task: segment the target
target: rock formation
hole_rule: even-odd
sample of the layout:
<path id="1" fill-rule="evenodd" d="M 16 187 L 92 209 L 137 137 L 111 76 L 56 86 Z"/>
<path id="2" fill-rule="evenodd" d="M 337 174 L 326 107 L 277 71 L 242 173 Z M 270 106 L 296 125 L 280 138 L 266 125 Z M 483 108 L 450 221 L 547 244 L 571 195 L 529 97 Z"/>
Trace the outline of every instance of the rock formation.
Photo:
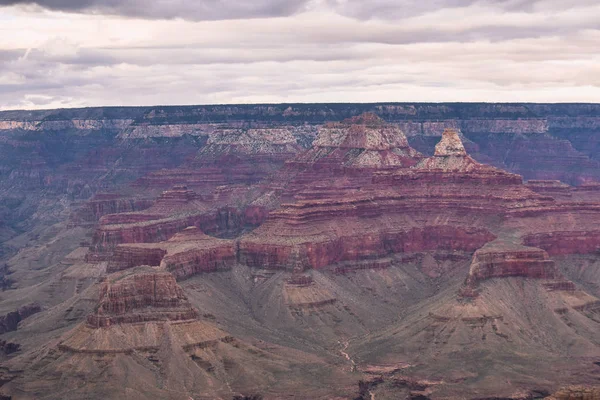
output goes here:
<path id="1" fill-rule="evenodd" d="M 316 158 L 314 166 L 292 179 L 291 187 L 300 187 L 292 198 L 293 202 L 283 204 L 280 209 L 271 213 L 265 223 L 240 241 L 240 261 L 251 266 L 266 266 L 272 268 L 293 268 L 299 264 L 309 268 L 320 268 L 340 262 L 381 257 L 394 253 L 434 250 L 453 250 L 473 251 L 495 238 L 482 221 L 528 206 L 537 207 L 553 203 L 553 199 L 537 194 L 523 185 L 521 177 L 478 163 L 467 155 L 457 132 L 447 130 L 437 147 L 435 156 L 418 161 L 407 156 L 417 154 L 406 149 L 402 150 L 405 160 L 413 160 L 413 167 L 405 168 L 411 163 L 399 163 L 392 168 L 386 164 L 373 169 L 372 182 L 365 182 L 365 174 L 356 177 L 342 173 L 342 187 L 331 190 L 313 185 L 318 175 L 313 172 L 323 159 Z M 377 143 L 376 148 L 402 146 L 405 142 L 401 139 L 385 142 L 386 136 L 375 130 L 364 129 L 374 123 L 372 116 L 366 116 L 349 122 L 344 130 L 323 131 L 314 148 L 297 157 L 306 164 L 307 154 L 320 154 L 322 143 L 329 144 L 328 154 L 346 150 L 345 143 Z M 329 159 L 327 171 L 343 167 L 343 158 Z M 386 126 L 376 119 L 377 127 Z M 443 213 L 445 222 L 438 223 Z M 288 163 L 295 166 L 297 159 Z M 420 221 L 415 226 L 415 216 Z M 334 144 L 343 146 L 335 149 Z"/>
<path id="2" fill-rule="evenodd" d="M 600 400 L 600 387 L 571 386 L 561 389 L 548 398 L 550 400 Z"/>
<path id="3" fill-rule="evenodd" d="M 205 272 L 211 272 L 231 268 L 236 261 L 235 243 L 231 240 L 220 239 L 208 236 L 196 227 L 191 226 L 176 234 L 166 242 L 152 243 L 127 244 L 119 245 L 115 250 L 109 262 L 107 270 L 111 272 L 143 265 L 161 266 L 174 275 L 178 280 L 187 278 Z"/>
<path id="4" fill-rule="evenodd" d="M 194 159 L 190 161 L 182 168 L 158 171 L 143 178 L 138 183 L 144 186 L 155 186 L 162 187 L 177 184 L 184 184 L 204 192 L 210 192 L 219 186 L 241 184 L 247 185 L 257 182 L 276 170 L 288 159 L 297 154 L 302 149 L 289 129 L 281 128 L 247 127 L 240 128 L 222 127 L 209 133 L 207 143 L 196 155 Z"/>
<path id="5" fill-rule="evenodd" d="M 28 317 L 41 311 L 41 306 L 37 304 L 27 304 L 14 311 L 8 313 L 0 317 L 0 334 L 17 330 L 19 323 L 24 319 Z"/>
<path id="6" fill-rule="evenodd" d="M 141 267 L 136 269 L 107 277 L 100 290 L 100 302 L 95 313 L 89 316 L 87 320 L 88 325 L 96 328 L 107 327 L 117 324 L 153 321 L 174 321 L 195 319 L 198 315 L 197 311 L 191 306 L 181 288 L 177 284 L 174 277 L 169 272 L 163 272 L 150 268 Z"/>
<path id="7" fill-rule="evenodd" d="M 0 112 L 0 255 L 10 267 L 0 300 L 4 315 L 1 341 L 0 395 L 77 399 L 94 393 L 103 398 L 227 398 L 260 392 L 266 398 L 354 398 L 357 383 L 364 398 L 524 398 L 556 392 L 559 386 L 596 383 L 600 351 L 599 249 L 600 192 L 597 149 L 600 115 L 596 105 L 417 104 L 331 105 L 264 105 Z M 10 312 L 32 300 L 44 305 Z M 556 398 L 581 397 L 577 388 Z"/>
<path id="8" fill-rule="evenodd" d="M 475 252 L 472 263 L 470 268 L 468 282 L 473 284 L 486 279 L 516 276 L 528 278 L 545 279 L 553 279 L 559 276 L 554 263 L 545 251 L 541 249 L 531 247 L 527 247 L 504 241 L 498 240 L 487 244 Z"/>

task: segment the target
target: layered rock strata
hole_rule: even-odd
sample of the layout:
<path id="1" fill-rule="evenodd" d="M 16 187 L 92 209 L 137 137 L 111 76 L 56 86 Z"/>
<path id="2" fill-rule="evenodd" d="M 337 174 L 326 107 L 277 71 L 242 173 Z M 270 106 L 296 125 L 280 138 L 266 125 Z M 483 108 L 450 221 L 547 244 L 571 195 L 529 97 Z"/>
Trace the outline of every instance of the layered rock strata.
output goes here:
<path id="1" fill-rule="evenodd" d="M 153 321 L 174 321 L 195 319 L 198 315 L 197 311 L 190 305 L 183 291 L 176 282 L 174 277 L 170 273 L 146 267 L 142 267 L 137 269 L 108 276 L 100 290 L 100 302 L 96 311 L 87 318 L 88 325 L 97 328 L 106 327 L 117 324 Z"/>
<path id="2" fill-rule="evenodd" d="M 310 185 L 318 175 L 307 176 L 305 171 L 290 182 L 299 186 L 302 182 L 305 186 L 292 196 L 292 200 L 271 213 L 263 225 L 241 239 L 239 247 L 239 260 L 251 266 L 265 266 L 271 268 L 293 268 L 297 265 L 303 265 L 307 268 L 320 268 L 334 263 L 381 257 L 392 253 L 437 250 L 473 251 L 497 237 L 485 227 L 512 210 L 554 204 L 553 198 L 535 193 L 523 185 L 521 177 L 477 162 L 468 156 L 457 132 L 446 129 L 433 157 L 422 159 L 418 157 L 411 162 L 398 163 L 392 168 L 386 164 L 373 169 L 372 182 L 365 182 L 365 177 L 342 173 L 341 183 L 342 189 Z M 307 154 L 320 153 L 319 143 L 342 146 L 346 143 L 379 143 L 375 148 L 402 146 L 405 142 L 396 137 L 386 142 L 386 136 L 375 130 L 363 129 L 371 123 L 373 117 L 367 116 L 353 121 L 359 124 L 340 133 L 336 130 L 322 132 L 316 147 L 299 157 L 304 163 Z M 339 159 L 329 165 L 328 170 L 344 168 Z M 405 160 L 410 159 L 411 151 L 404 151 Z"/>
<path id="3" fill-rule="evenodd" d="M 155 243 L 124 244 L 117 247 L 108 264 L 107 270 L 111 272 L 143 265 L 151 265 L 160 266 L 173 274 L 177 280 L 185 279 L 201 273 L 212 272 L 231 268 L 236 262 L 236 247 L 234 241 L 210 237 L 196 227 L 188 227 L 165 242 Z"/>
<path id="4" fill-rule="evenodd" d="M 137 212 L 113 214 L 103 216 L 100 221 L 100 225 L 94 233 L 92 240 L 92 247 L 94 251 L 89 257 L 111 252 L 120 243 L 141 243 L 165 241 L 187 227 L 196 225 L 205 228 L 214 228 L 217 221 L 216 212 L 209 212 L 209 208 L 199 195 L 184 186 L 176 186 L 171 190 L 164 191 L 151 207 L 143 211 Z"/>
<path id="5" fill-rule="evenodd" d="M 222 128 L 214 130 L 209 134 L 207 143 L 197 154 L 194 159 L 177 169 L 161 170 L 151 174 L 139 180 L 138 184 L 145 186 L 158 187 L 170 186 L 176 184 L 184 184 L 204 192 L 210 192 L 219 186 L 241 184 L 247 185 L 257 182 L 281 167 L 285 161 L 291 158 L 301 151 L 301 147 L 289 129 L 283 128 L 247 128 Z"/>
<path id="6" fill-rule="evenodd" d="M 475 252 L 467 281 L 473 285 L 481 281 L 494 278 L 501 278 L 513 276 L 538 279 L 554 279 L 560 276 L 555 266 L 554 261 L 550 259 L 547 252 L 541 249 L 537 248 L 523 246 L 501 240 L 497 240 L 489 243 Z"/>

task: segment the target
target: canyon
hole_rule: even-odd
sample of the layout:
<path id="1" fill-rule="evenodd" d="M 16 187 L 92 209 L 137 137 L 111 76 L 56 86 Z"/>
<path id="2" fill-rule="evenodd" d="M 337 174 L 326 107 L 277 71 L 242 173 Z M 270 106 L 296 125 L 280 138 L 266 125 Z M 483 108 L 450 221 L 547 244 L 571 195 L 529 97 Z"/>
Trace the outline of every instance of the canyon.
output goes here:
<path id="1" fill-rule="evenodd" d="M 310 104 L 105 108 L 0 112 L 0 210 L 1 314 L 0 395 L 12 399 L 153 398 L 376 399 L 586 399 L 597 395 L 600 370 L 600 272 L 600 106 L 592 104 L 473 104 Z"/>

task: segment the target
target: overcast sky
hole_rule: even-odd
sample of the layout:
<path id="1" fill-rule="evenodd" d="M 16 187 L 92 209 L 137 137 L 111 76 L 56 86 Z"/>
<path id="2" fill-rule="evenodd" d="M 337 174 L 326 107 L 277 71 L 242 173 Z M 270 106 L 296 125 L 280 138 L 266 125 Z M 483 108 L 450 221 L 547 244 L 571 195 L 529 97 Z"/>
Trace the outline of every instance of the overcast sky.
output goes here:
<path id="1" fill-rule="evenodd" d="M 476 101 L 600 102 L 600 0 L 196 0 L 0 0 L 0 109 L 75 107 L 79 106 L 283 102 Z"/>

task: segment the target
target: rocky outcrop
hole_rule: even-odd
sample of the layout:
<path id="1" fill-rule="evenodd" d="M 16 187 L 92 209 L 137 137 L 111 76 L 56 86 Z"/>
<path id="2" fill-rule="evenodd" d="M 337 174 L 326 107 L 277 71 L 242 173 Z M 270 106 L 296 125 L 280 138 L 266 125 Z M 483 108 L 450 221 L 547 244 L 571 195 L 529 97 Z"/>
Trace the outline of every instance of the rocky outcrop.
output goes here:
<path id="1" fill-rule="evenodd" d="M 570 386 L 559 390 L 551 396 L 546 399 L 550 400 L 600 400 L 600 387 L 580 386 Z"/>
<path id="2" fill-rule="evenodd" d="M 475 252 L 472 262 L 467 280 L 468 284 L 475 285 L 479 282 L 489 279 L 495 278 L 514 277 L 521 277 L 539 279 L 554 279 L 560 276 L 555 266 L 554 261 L 550 259 L 547 252 L 539 248 L 527 247 L 501 240 L 497 240 L 489 243 Z"/>
<path id="3" fill-rule="evenodd" d="M 549 254 L 554 255 L 579 254 L 597 254 L 600 250 L 600 230 L 587 231 L 585 230 L 580 230 L 576 231 L 559 231 L 528 234 L 523 237 L 523 241 L 526 245 L 538 247 L 545 249 Z"/>
<path id="4" fill-rule="evenodd" d="M 201 273 L 212 272 L 231 268 L 236 263 L 236 247 L 234 241 L 211 237 L 205 234 L 197 227 L 191 226 L 174 235 L 169 241 L 154 243 L 124 244 L 118 246 L 114 251 L 108 263 L 107 271 L 112 272 L 144 265 L 160 266 L 173 274 L 177 280 L 185 279 Z"/>
<path id="5" fill-rule="evenodd" d="M 10 312 L 0 317 L 0 334 L 17 330 L 19 323 L 24 319 L 32 315 L 41 311 L 41 306 L 37 304 L 29 304 L 22 307 L 15 311 Z"/>
<path id="6" fill-rule="evenodd" d="M 113 250 L 118 244 L 125 243 L 145 243 L 165 241 L 186 227 L 195 225 L 202 226 L 211 225 L 216 217 L 208 215 L 200 214 L 191 216 L 173 217 L 161 218 L 161 219 L 142 222 L 119 225 L 103 225 L 98 228 L 93 237 L 93 242 L 94 250 L 102 251 Z"/>
<path id="7" fill-rule="evenodd" d="M 154 187 L 169 186 L 176 184 L 184 184 L 202 191 L 211 191 L 222 185 L 242 184 L 246 185 L 258 182 L 281 167 L 283 163 L 301 151 L 301 147 L 289 128 L 241 127 L 243 128 L 221 127 L 209 133 L 207 144 L 197 153 L 194 159 L 188 162 L 180 168 L 169 170 L 162 170 L 149 175 L 138 181 L 138 185 Z"/>
<path id="8" fill-rule="evenodd" d="M 375 117 L 367 115 L 347 122 L 341 127 L 337 125 L 325 129 L 313 148 L 288 164 L 306 166 L 306 170 L 291 179 L 291 186 L 299 187 L 291 202 L 284 204 L 278 210 L 271 213 L 263 225 L 241 239 L 239 246 L 239 261 L 250 266 L 272 268 L 320 268 L 337 263 L 377 258 L 400 252 L 415 252 L 431 250 L 453 250 L 472 251 L 496 237 L 487 230 L 456 214 L 464 209 L 481 214 L 493 215 L 524 204 L 543 202 L 543 198 L 523 187 L 521 178 L 490 167 L 482 166 L 467 156 L 456 132 L 448 131 L 438 147 L 438 154 L 430 159 L 421 160 L 411 169 L 404 163 L 398 163 L 392 167 L 384 163 L 373 170 L 373 184 L 365 182 L 365 176 L 342 173 L 340 185 L 328 188 L 314 185 L 321 169 L 316 167 L 327 158 L 328 171 L 342 168 L 350 158 L 306 157 L 320 153 L 323 145 L 329 147 L 328 154 L 354 149 L 357 142 L 376 151 L 387 147 L 402 148 L 403 159 L 418 162 L 409 156 L 412 152 L 403 147 L 406 143 L 402 136 L 388 134 L 385 124 Z M 445 212 L 446 223 L 440 224 L 435 216 Z M 410 221 L 415 215 L 422 215 L 418 226 Z M 462 173 L 462 178 L 455 179 L 456 173 Z M 315 160 L 312 166 L 306 162 L 311 159 Z"/>
<path id="9" fill-rule="evenodd" d="M 457 131 L 452 129 L 447 129 L 443 132 L 441 141 L 436 145 L 435 150 L 434 156 L 439 157 L 466 157 L 467 153 L 461 139 L 460 138 Z"/>
<path id="10" fill-rule="evenodd" d="M 174 321 L 195 319 L 198 315 L 196 310 L 190 305 L 181 288 L 177 284 L 174 277 L 170 273 L 147 267 L 143 267 L 129 271 L 125 271 L 108 277 L 100 289 L 100 302 L 95 312 L 88 317 L 87 322 L 89 326 L 97 328 L 107 327 L 116 324 L 132 323 L 152 321 Z"/>
<path id="11" fill-rule="evenodd" d="M 359 169 L 365 172 L 371 169 L 406 167 L 416 164 L 421 155 L 410 147 L 404 133 L 396 126 L 387 123 L 374 114 L 367 113 L 362 115 L 345 120 L 339 123 L 330 123 L 323 126 L 319 131 L 318 137 L 313 143 L 313 147 L 287 163 L 298 169 L 307 168 L 317 173 L 339 174 L 348 172 L 352 169 Z"/>
<path id="12" fill-rule="evenodd" d="M 19 343 L 9 342 L 5 340 L 0 340 L 0 351 L 7 355 L 13 354 L 21 349 L 21 345 Z"/>
<path id="13" fill-rule="evenodd" d="M 120 245 L 115 248 L 107 267 L 107 272 L 110 273 L 132 268 L 138 266 L 142 266 L 146 265 L 151 266 L 159 266 L 162 260 L 166 254 L 166 250 L 158 248 L 146 247 L 136 247 L 132 245 Z"/>
<path id="14" fill-rule="evenodd" d="M 105 216 L 101 218 L 100 225 L 94 233 L 92 240 L 92 251 L 90 257 L 112 251 L 119 243 L 144 243 L 166 241 L 175 234 L 189 226 L 200 226 L 206 229 L 215 229 L 216 219 L 216 212 L 210 213 L 206 204 L 199 195 L 184 186 L 176 186 L 172 189 L 164 191 L 152 206 L 142 212 L 124 213 Z"/>
<path id="15" fill-rule="evenodd" d="M 214 238 L 202 233 L 202 231 L 195 227 L 189 227 L 174 237 L 166 244 L 167 254 L 162 261 L 161 265 L 173 274 L 177 280 L 185 279 L 201 273 L 212 272 L 231 268 L 236 262 L 236 247 L 234 241 Z"/>
<path id="16" fill-rule="evenodd" d="M 116 194 L 97 194 L 91 199 L 83 204 L 80 209 L 71 215 L 71 221 L 75 224 L 96 223 L 100 218 L 109 214 L 115 214 L 139 211 L 149 208 L 153 204 L 153 200 L 149 199 L 137 199 L 125 198 Z"/>

